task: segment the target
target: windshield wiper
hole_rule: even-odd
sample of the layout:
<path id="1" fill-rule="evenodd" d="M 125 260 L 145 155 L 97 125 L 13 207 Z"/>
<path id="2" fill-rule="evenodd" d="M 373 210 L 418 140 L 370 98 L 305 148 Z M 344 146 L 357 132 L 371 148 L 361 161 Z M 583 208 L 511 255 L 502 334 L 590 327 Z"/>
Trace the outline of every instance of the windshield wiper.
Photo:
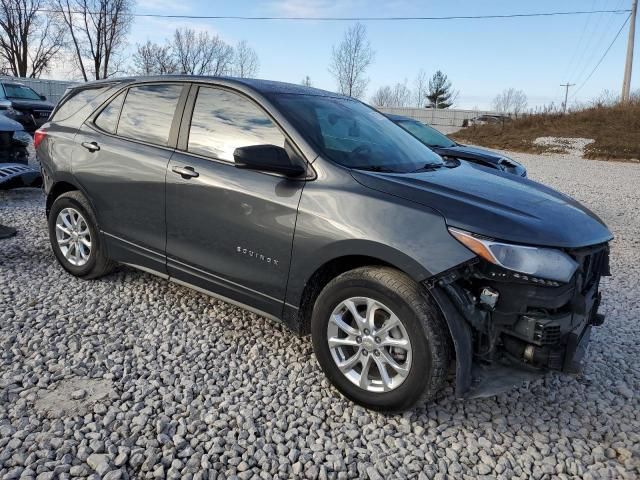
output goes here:
<path id="1" fill-rule="evenodd" d="M 351 167 L 358 170 L 362 170 L 375 172 L 392 173 L 398 173 L 397 171 L 389 168 L 377 165 L 373 165 L 375 166 L 363 166 Z"/>
<path id="2" fill-rule="evenodd" d="M 420 171 L 433 170 L 445 167 L 444 163 L 437 163 L 433 162 L 435 163 L 427 163 L 415 170 L 409 173 L 415 173 Z"/>

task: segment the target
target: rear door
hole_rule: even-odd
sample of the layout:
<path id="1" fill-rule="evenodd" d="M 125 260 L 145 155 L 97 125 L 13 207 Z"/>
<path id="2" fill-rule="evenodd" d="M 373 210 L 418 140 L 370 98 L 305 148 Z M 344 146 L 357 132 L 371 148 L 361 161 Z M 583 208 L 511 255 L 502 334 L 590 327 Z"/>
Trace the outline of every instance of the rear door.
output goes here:
<path id="1" fill-rule="evenodd" d="M 96 213 L 100 229 L 104 232 L 110 256 L 119 261 L 134 264 L 164 273 L 166 269 L 164 252 L 166 236 L 165 215 L 165 179 L 167 166 L 174 149 L 182 110 L 188 87 L 181 83 L 157 83 L 131 86 L 113 97 L 110 102 L 82 126 L 76 137 L 76 145 L 73 157 L 73 173 L 88 195 Z"/>
<path id="2" fill-rule="evenodd" d="M 197 91 L 194 86 L 186 108 L 179 148 L 172 157 L 167 172 L 167 262 L 169 275 L 278 317 L 282 313 L 298 204 L 305 181 L 289 179 L 283 176 L 235 168 L 232 154 L 236 147 L 265 144 L 290 147 L 286 136 L 270 116 L 248 97 L 227 89 L 201 86 Z"/>

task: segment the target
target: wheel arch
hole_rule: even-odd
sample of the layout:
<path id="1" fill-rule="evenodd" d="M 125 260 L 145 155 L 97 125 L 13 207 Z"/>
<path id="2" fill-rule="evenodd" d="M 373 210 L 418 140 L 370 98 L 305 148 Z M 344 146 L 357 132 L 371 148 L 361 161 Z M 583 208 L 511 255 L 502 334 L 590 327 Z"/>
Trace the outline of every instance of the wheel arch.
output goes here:
<path id="1" fill-rule="evenodd" d="M 66 174 L 58 178 L 57 178 L 55 182 L 52 182 L 50 186 L 46 186 L 45 191 L 47 195 L 46 200 L 46 216 L 48 218 L 52 205 L 59 196 L 65 193 L 73 191 L 78 191 L 84 196 L 92 210 L 99 224 L 98 214 L 90 197 L 81 185 L 79 185 L 71 175 Z"/>
<path id="2" fill-rule="evenodd" d="M 82 191 L 77 186 L 67 181 L 63 180 L 56 182 L 52 185 L 47 193 L 46 202 L 46 215 L 48 219 L 51 208 L 55 200 L 61 195 L 68 192 L 73 191 Z"/>
<path id="3" fill-rule="evenodd" d="M 370 241 L 359 241 L 347 240 L 334 244 L 327 248 L 314 252 L 311 260 L 305 263 L 304 267 L 293 268 L 289 278 L 285 307 L 283 316 L 286 323 L 296 331 L 303 335 L 310 333 L 310 322 L 311 314 L 315 300 L 326 284 L 337 276 L 350 270 L 365 266 L 385 266 L 394 268 L 406 274 L 418 283 L 433 275 L 426 268 L 402 252 L 391 247 Z"/>

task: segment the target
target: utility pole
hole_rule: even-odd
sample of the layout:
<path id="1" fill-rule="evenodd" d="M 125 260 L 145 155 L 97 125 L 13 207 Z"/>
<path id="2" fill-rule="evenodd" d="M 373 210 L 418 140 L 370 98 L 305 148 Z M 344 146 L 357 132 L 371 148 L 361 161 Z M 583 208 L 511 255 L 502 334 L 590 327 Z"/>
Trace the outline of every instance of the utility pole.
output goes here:
<path id="1" fill-rule="evenodd" d="M 559 86 L 565 87 L 565 99 L 563 105 L 563 113 L 566 113 L 567 109 L 568 93 L 569 87 L 574 86 L 576 85 L 574 84 L 566 83 L 568 84 L 562 84 Z"/>
<path id="2" fill-rule="evenodd" d="M 630 98 L 630 88 L 632 68 L 635 33 L 635 28 L 638 0 L 633 0 L 630 17 L 630 21 L 625 68 L 621 99 L 622 103 L 627 103 Z"/>

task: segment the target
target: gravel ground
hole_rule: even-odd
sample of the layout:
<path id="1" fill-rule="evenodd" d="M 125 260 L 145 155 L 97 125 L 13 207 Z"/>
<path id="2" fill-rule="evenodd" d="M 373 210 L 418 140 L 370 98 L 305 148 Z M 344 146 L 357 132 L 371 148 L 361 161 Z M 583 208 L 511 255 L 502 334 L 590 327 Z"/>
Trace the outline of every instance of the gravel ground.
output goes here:
<path id="1" fill-rule="evenodd" d="M 527 165 L 532 178 L 546 182 L 583 201 L 608 222 L 614 232 L 612 278 L 605 279 L 603 289 L 606 323 L 594 332 L 586 373 L 578 378 L 554 375 L 493 398 L 462 402 L 452 399 L 450 386 L 442 399 L 401 415 L 384 416 L 351 404 L 329 386 L 314 359 L 310 339 L 293 336 L 280 324 L 126 267 L 101 280 L 87 282 L 70 277 L 58 266 L 50 250 L 43 212 L 43 196 L 37 189 L 0 193 L 0 221 L 19 228 L 18 236 L 0 243 L 0 478 L 235 478 L 268 477 L 349 478 L 469 478 L 484 475 L 490 478 L 638 478 L 640 449 L 640 302 L 638 292 L 640 256 L 640 165 L 598 162 L 563 156 L 549 158 L 510 154 Z"/>

